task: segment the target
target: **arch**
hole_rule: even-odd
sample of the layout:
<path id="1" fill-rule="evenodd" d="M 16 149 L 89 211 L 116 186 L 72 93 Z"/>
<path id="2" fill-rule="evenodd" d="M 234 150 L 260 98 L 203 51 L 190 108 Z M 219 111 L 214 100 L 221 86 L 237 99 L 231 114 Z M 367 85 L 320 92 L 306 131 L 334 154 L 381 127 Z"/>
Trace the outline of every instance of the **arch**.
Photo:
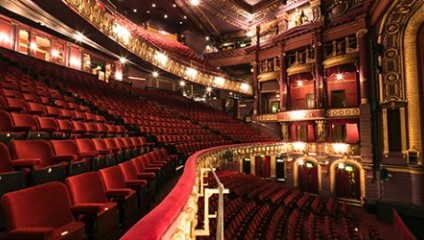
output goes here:
<path id="1" fill-rule="evenodd" d="M 361 199 L 364 199 L 366 194 L 365 170 L 363 168 L 361 164 L 355 160 L 353 159 L 343 158 L 335 161 L 330 164 L 330 192 L 335 195 L 336 175 L 336 171 L 339 163 L 349 164 L 354 166 L 359 169 L 360 177 L 360 187 Z"/>
<path id="2" fill-rule="evenodd" d="M 396 103 L 403 104 L 407 104 L 406 109 L 401 108 L 401 126 L 402 151 L 418 151 L 419 155 L 418 163 L 423 164 L 422 154 L 423 146 L 422 133 L 424 127 L 421 120 L 422 111 L 421 111 L 420 82 L 416 80 L 419 79 L 417 47 L 417 36 L 420 26 L 424 21 L 424 1 L 395 1 L 386 13 L 379 28 L 379 35 L 378 42 L 384 46 L 384 52 L 381 61 L 383 72 L 380 82 L 380 104 L 387 104 Z M 388 141 L 384 140 L 384 151 L 386 152 L 388 148 Z M 385 137 L 387 137 L 387 128 L 385 131 Z"/>
<path id="3" fill-rule="evenodd" d="M 307 161 L 313 162 L 317 167 L 318 183 L 318 191 L 320 191 L 322 190 L 322 186 L 321 181 L 322 181 L 321 174 L 321 166 L 318 161 L 318 160 L 309 156 L 298 157 L 294 162 L 293 160 L 293 185 L 294 187 L 298 187 L 298 170 L 299 168 L 298 161 L 302 160 Z"/>

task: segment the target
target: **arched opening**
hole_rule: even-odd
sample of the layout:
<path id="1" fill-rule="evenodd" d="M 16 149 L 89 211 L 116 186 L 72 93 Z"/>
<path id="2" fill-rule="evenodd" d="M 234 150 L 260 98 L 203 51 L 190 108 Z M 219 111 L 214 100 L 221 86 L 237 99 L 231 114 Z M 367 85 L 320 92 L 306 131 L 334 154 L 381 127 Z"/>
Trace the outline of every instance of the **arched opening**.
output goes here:
<path id="1" fill-rule="evenodd" d="M 299 159 L 297 160 L 298 170 L 298 185 L 299 189 L 305 192 L 309 192 L 317 194 L 319 193 L 319 187 L 318 170 L 318 166 L 317 162 L 305 159 Z"/>
<path id="2" fill-rule="evenodd" d="M 270 156 L 267 156 L 261 155 L 255 157 L 255 175 L 259 177 L 268 178 L 272 177 L 271 176 L 271 165 L 270 167 L 271 160 Z"/>
<path id="3" fill-rule="evenodd" d="M 361 195 L 360 190 L 360 176 L 359 169 L 355 166 L 347 163 L 347 164 L 340 162 L 336 168 L 336 173 L 335 182 L 336 186 L 335 191 L 335 196 L 338 198 L 355 199 L 360 200 Z"/>
<path id="4" fill-rule="evenodd" d="M 330 171 L 331 191 L 335 197 L 339 198 L 355 200 L 360 200 L 365 198 L 365 173 L 360 163 L 353 160 L 345 159 L 340 159 L 333 162 L 330 166 Z"/>

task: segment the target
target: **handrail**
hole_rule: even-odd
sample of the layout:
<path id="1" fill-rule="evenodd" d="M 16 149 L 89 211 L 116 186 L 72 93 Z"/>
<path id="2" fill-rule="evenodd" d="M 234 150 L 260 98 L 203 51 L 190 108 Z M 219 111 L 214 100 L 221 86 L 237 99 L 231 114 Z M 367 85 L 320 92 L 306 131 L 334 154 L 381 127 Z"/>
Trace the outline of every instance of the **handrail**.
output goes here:
<path id="1" fill-rule="evenodd" d="M 224 199 L 223 197 L 225 188 L 224 187 L 219 178 L 216 174 L 215 170 L 211 167 L 212 171 L 211 171 L 218 185 L 219 192 L 218 199 L 218 207 L 217 220 L 216 239 L 219 240 L 224 240 Z"/>
<path id="2" fill-rule="evenodd" d="M 319 148 L 315 144 L 279 142 L 264 142 L 262 143 L 252 143 L 228 145 L 210 148 L 199 151 L 190 156 L 185 165 L 184 171 L 176 185 L 163 201 L 155 208 L 132 227 L 121 239 L 124 240 L 148 240 L 171 239 L 172 236 L 180 234 L 177 239 L 193 239 L 194 228 L 197 224 L 197 199 L 199 195 L 199 188 L 202 168 L 217 167 L 223 164 L 228 160 L 224 158 L 226 151 L 232 151 L 237 158 L 243 158 L 247 156 L 265 154 L 278 154 L 290 152 L 297 154 L 303 154 L 304 151 L 335 156 L 343 156 L 339 149 L 328 143 L 322 143 Z M 350 152 L 351 156 L 360 158 L 360 155 L 351 150 L 356 145 L 349 145 L 345 151 Z"/>

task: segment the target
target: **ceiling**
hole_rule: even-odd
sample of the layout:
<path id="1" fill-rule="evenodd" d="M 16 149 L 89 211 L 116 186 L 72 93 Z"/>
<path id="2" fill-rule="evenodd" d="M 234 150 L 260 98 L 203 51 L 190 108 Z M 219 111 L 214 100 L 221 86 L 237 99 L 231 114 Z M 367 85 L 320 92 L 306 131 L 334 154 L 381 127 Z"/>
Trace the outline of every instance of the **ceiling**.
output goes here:
<path id="1" fill-rule="evenodd" d="M 117 10 L 136 23 L 149 23 L 163 30 L 174 33 L 181 33 L 187 30 L 199 32 L 206 36 L 210 36 L 217 39 L 223 35 L 240 31 L 247 31 L 264 21 L 274 18 L 276 14 L 282 10 L 285 1 L 279 0 L 198 0 L 200 5 L 194 6 L 189 2 L 192 0 L 153 0 L 149 1 L 129 0 L 109 0 L 109 2 L 115 6 Z"/>

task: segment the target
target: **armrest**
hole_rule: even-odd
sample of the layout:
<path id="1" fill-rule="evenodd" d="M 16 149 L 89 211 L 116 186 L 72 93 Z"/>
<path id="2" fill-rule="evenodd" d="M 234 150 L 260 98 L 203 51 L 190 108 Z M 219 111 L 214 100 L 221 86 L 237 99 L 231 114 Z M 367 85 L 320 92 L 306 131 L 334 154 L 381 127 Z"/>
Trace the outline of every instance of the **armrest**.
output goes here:
<path id="1" fill-rule="evenodd" d="M 106 195 L 108 198 L 112 198 L 125 197 L 129 195 L 134 191 L 130 189 L 111 189 L 106 191 Z"/>
<path id="2" fill-rule="evenodd" d="M 97 150 L 98 153 L 103 154 L 107 154 L 111 153 L 111 151 L 107 149 L 100 149 L 102 150 Z"/>
<path id="3" fill-rule="evenodd" d="M 24 227 L 26 228 L 21 228 L 14 230 L 12 230 L 9 234 L 10 239 L 27 239 L 38 240 L 49 239 L 53 236 L 54 232 L 54 228 L 44 227 Z"/>
<path id="4" fill-rule="evenodd" d="M 138 173 L 138 177 L 144 179 L 154 179 L 156 177 L 155 173 L 144 172 L 142 173 Z"/>
<path id="5" fill-rule="evenodd" d="M 56 162 L 60 162 L 64 161 L 67 162 L 71 162 L 75 160 L 79 160 L 78 159 L 77 155 L 73 155 L 75 154 L 71 155 L 65 155 L 55 156 L 53 157 Z"/>
<path id="6" fill-rule="evenodd" d="M 83 152 L 78 154 L 82 157 L 94 157 L 98 156 L 98 152 L 92 151 L 88 152 Z"/>
<path id="7" fill-rule="evenodd" d="M 14 126 L 12 127 L 14 131 L 27 131 L 34 130 L 32 126 Z"/>
<path id="8" fill-rule="evenodd" d="M 149 168 L 153 168 L 151 167 L 156 168 L 161 168 L 165 165 L 159 164 L 149 164 L 149 166 L 148 164 Z"/>
<path id="9" fill-rule="evenodd" d="M 153 164 L 165 164 L 165 165 L 169 162 L 165 161 L 153 161 Z"/>
<path id="10" fill-rule="evenodd" d="M 16 159 L 11 161 L 12 167 L 18 167 L 16 168 L 25 167 L 33 167 L 35 165 L 40 165 L 42 162 L 43 161 L 39 158 L 33 158 L 31 159 L 27 158 L 23 159 L 23 158 L 21 159 Z"/>
<path id="11" fill-rule="evenodd" d="M 101 211 L 103 207 L 101 205 L 97 204 L 94 204 L 86 203 L 84 204 L 79 204 L 72 206 L 71 210 L 76 214 L 96 214 Z"/>
<path id="12" fill-rule="evenodd" d="M 145 180 L 137 179 L 139 180 L 130 180 L 126 181 L 126 185 L 131 188 L 132 187 L 142 187 L 147 185 L 147 181 Z"/>
<path id="13" fill-rule="evenodd" d="M 114 152 L 116 152 L 120 150 L 119 148 L 113 147 L 109 147 L 107 148 Z"/>

